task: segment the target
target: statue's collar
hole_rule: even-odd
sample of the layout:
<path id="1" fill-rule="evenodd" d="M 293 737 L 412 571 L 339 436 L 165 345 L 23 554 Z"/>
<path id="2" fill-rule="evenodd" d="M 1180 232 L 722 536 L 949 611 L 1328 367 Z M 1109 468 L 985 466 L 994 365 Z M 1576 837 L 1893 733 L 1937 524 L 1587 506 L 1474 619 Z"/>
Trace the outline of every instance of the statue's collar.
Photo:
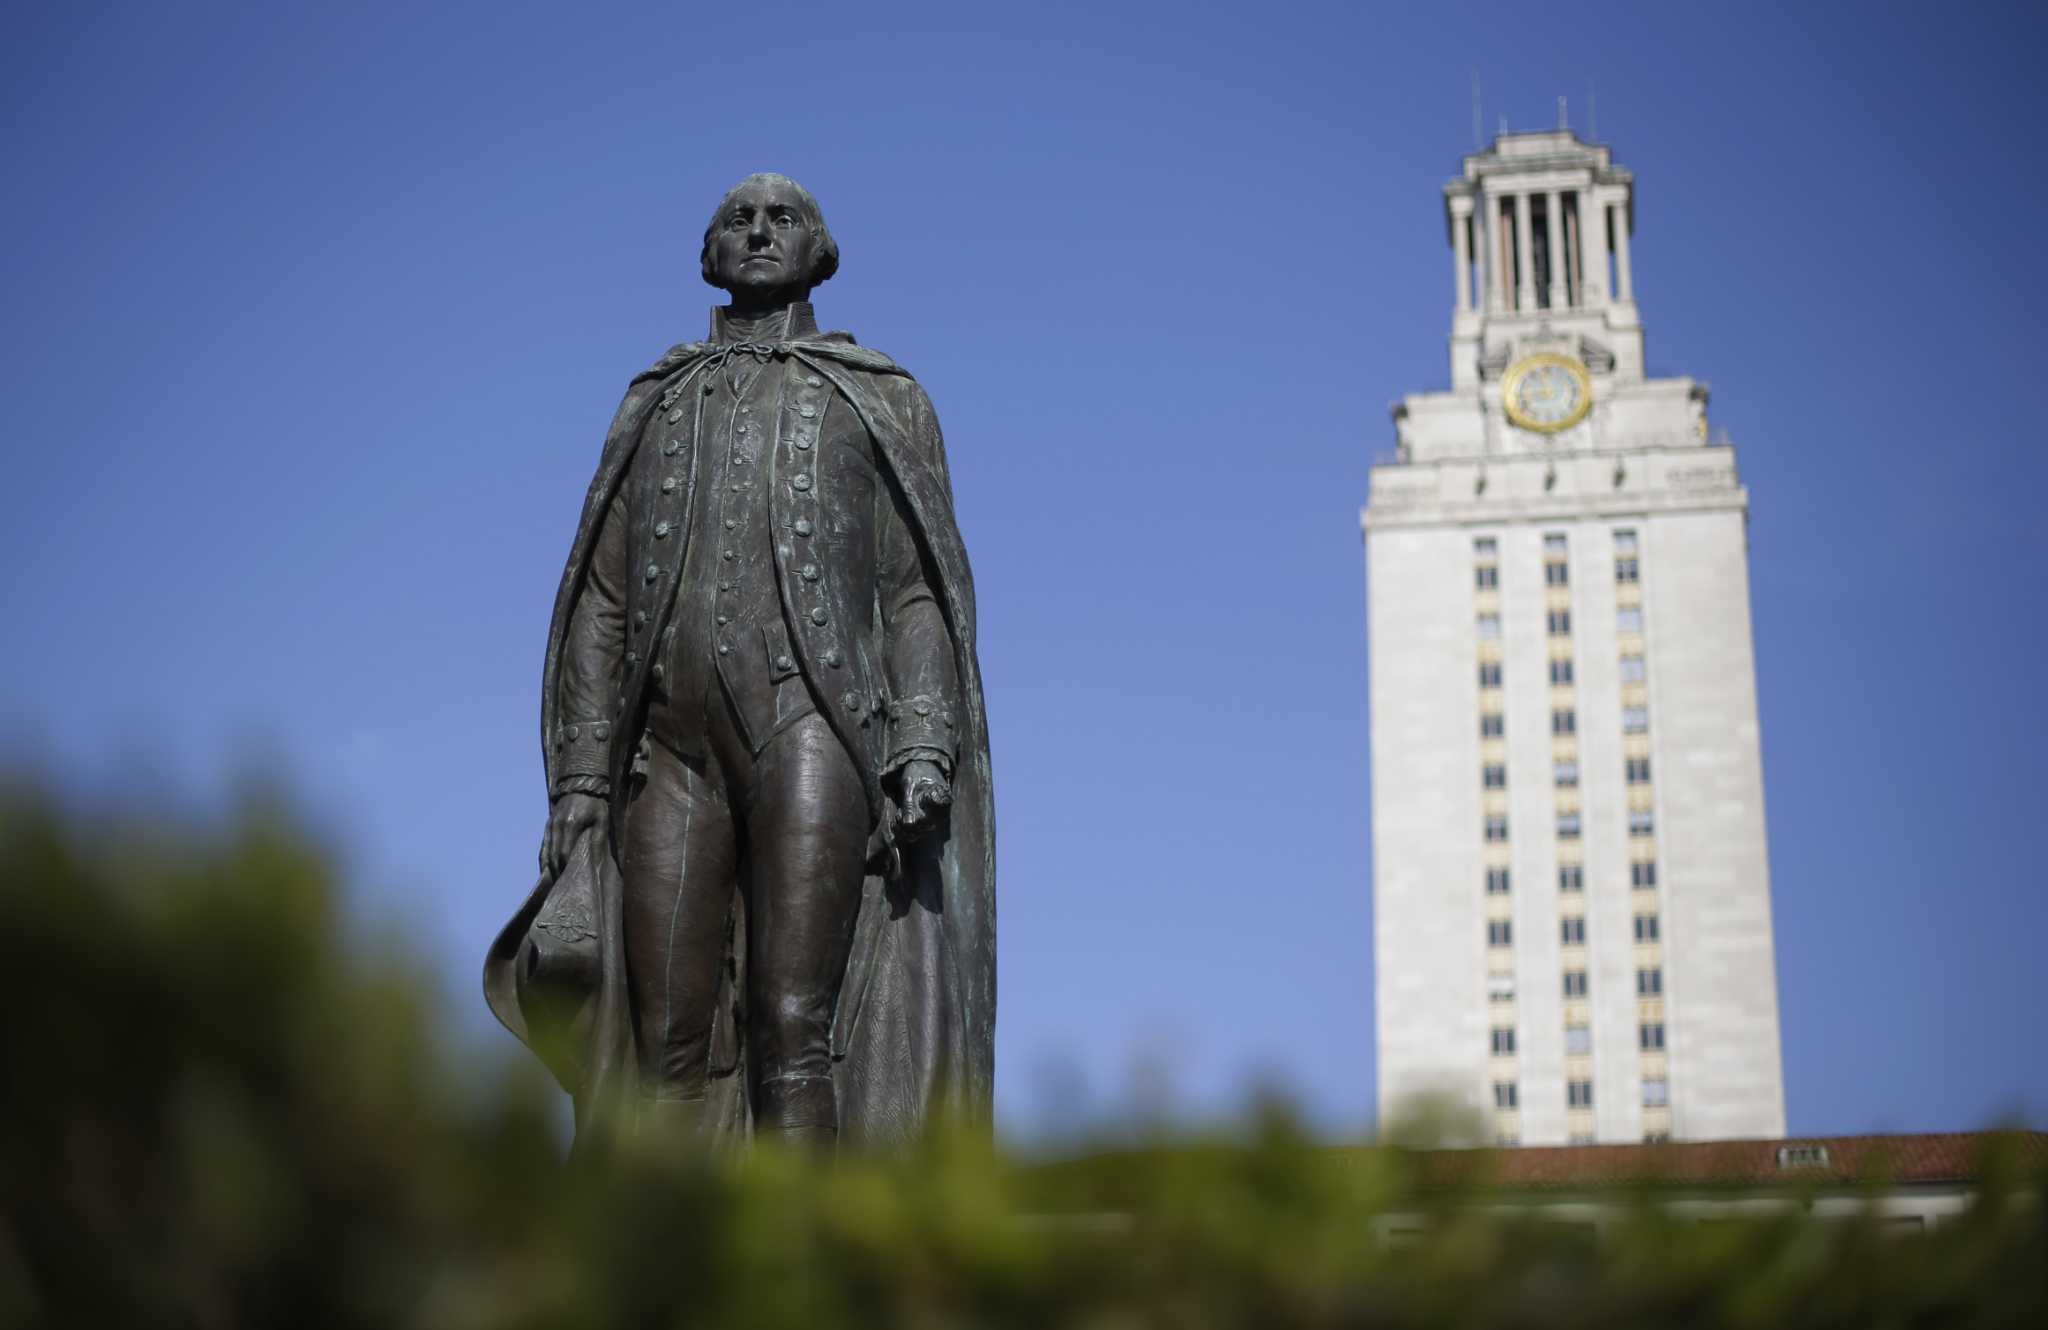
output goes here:
<path id="1" fill-rule="evenodd" d="M 709 340 L 714 345 L 745 341 L 770 342 L 786 341 L 816 336 L 818 329 L 811 304 L 805 300 L 790 303 L 779 320 L 770 320 L 745 331 L 737 330 L 729 317 L 729 306 L 715 306 L 711 308 Z"/>

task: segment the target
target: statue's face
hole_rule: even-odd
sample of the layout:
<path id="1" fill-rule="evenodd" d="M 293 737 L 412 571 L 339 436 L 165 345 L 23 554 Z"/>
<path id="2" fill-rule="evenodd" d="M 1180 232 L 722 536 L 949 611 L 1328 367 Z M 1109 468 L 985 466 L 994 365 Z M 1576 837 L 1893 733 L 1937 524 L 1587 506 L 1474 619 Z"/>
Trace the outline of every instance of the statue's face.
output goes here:
<path id="1" fill-rule="evenodd" d="M 710 243 L 714 284 L 738 297 L 759 300 L 775 297 L 801 299 L 809 293 L 817 259 L 817 241 L 800 197 L 787 183 L 750 183 L 737 190 L 725 203 Z"/>

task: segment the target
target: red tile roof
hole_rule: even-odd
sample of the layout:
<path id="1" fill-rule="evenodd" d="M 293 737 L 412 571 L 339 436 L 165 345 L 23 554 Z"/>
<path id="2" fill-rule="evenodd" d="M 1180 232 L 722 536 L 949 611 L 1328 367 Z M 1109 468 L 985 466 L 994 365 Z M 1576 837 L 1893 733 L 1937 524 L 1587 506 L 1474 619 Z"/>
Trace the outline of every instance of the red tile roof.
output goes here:
<path id="1" fill-rule="evenodd" d="M 1853 1183 L 1867 1180 L 1903 1184 L 1977 1181 L 1981 1177 L 1987 1149 L 2009 1150 L 2012 1164 L 2037 1174 L 2048 1169 L 2048 1132 L 1975 1132 L 1967 1133 L 1814 1137 L 1429 1152 L 1422 1161 L 1423 1178 L 1434 1185 L 1483 1185 L 1556 1190 L 1613 1187 L 1641 1184 L 1760 1187 Z M 1812 1146 L 1825 1148 L 1824 1164 Z"/>

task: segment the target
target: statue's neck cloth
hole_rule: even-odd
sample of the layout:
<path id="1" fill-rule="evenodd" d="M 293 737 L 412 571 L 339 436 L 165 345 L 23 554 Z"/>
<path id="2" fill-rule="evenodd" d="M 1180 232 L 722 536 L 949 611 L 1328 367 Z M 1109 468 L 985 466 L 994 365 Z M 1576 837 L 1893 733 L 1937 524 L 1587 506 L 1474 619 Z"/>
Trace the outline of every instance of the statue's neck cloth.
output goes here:
<path id="1" fill-rule="evenodd" d="M 757 320 L 748 320 L 734 317 L 727 306 L 713 306 L 710 315 L 709 341 L 716 344 L 743 342 L 769 342 L 786 341 L 815 335 L 818 330 L 812 306 L 808 301 L 793 302 L 778 314 Z"/>

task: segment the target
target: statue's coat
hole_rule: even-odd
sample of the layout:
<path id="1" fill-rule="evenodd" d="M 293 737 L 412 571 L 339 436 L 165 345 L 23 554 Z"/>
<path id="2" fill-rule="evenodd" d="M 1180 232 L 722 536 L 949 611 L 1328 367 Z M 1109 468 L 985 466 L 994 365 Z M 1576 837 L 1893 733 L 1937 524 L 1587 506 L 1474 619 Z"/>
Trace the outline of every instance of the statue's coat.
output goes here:
<path id="1" fill-rule="evenodd" d="M 975 646 L 975 601 L 969 564 L 956 524 L 942 436 L 923 390 L 886 355 L 856 346 L 845 334 L 829 333 L 774 344 L 775 363 L 787 373 L 808 372 L 823 377 L 856 412 L 874 442 L 878 462 L 897 486 L 947 619 L 960 692 L 958 746 L 948 827 L 922 840 L 896 845 L 887 794 L 880 788 L 876 709 L 839 706 L 812 641 L 799 631 L 791 634 L 820 706 L 865 775 L 878 828 L 831 1040 L 842 1136 L 871 1143 L 910 1140 L 941 1119 L 986 1124 L 992 1092 L 995 987 L 994 830 L 986 720 Z M 621 924 L 621 878 L 615 855 L 643 715 L 650 658 L 624 673 L 618 741 L 613 744 L 610 831 L 584 836 L 559 877 L 545 874 L 491 947 L 483 976 L 494 1014 L 542 1057 L 576 1102 L 579 1147 L 633 1108 L 636 1073 Z M 631 383 L 608 434 L 556 599 L 543 672 L 542 748 L 552 789 L 559 678 L 564 643 L 608 507 L 623 483 L 655 403 L 716 361 L 722 348 L 708 342 L 679 344 Z M 748 1128 L 743 1032 L 745 908 L 734 890 L 734 938 L 719 993 L 712 1059 L 712 1122 L 726 1135 Z M 566 1006 L 542 1000 L 532 971 L 537 919 L 543 928 L 576 933 L 593 962 Z M 778 557 L 778 579 L 789 604 L 788 571 Z M 839 605 L 836 619 L 850 623 L 852 606 Z M 886 687 L 873 678 L 858 681 L 865 690 Z M 661 587 L 673 603 L 673 577 Z"/>

